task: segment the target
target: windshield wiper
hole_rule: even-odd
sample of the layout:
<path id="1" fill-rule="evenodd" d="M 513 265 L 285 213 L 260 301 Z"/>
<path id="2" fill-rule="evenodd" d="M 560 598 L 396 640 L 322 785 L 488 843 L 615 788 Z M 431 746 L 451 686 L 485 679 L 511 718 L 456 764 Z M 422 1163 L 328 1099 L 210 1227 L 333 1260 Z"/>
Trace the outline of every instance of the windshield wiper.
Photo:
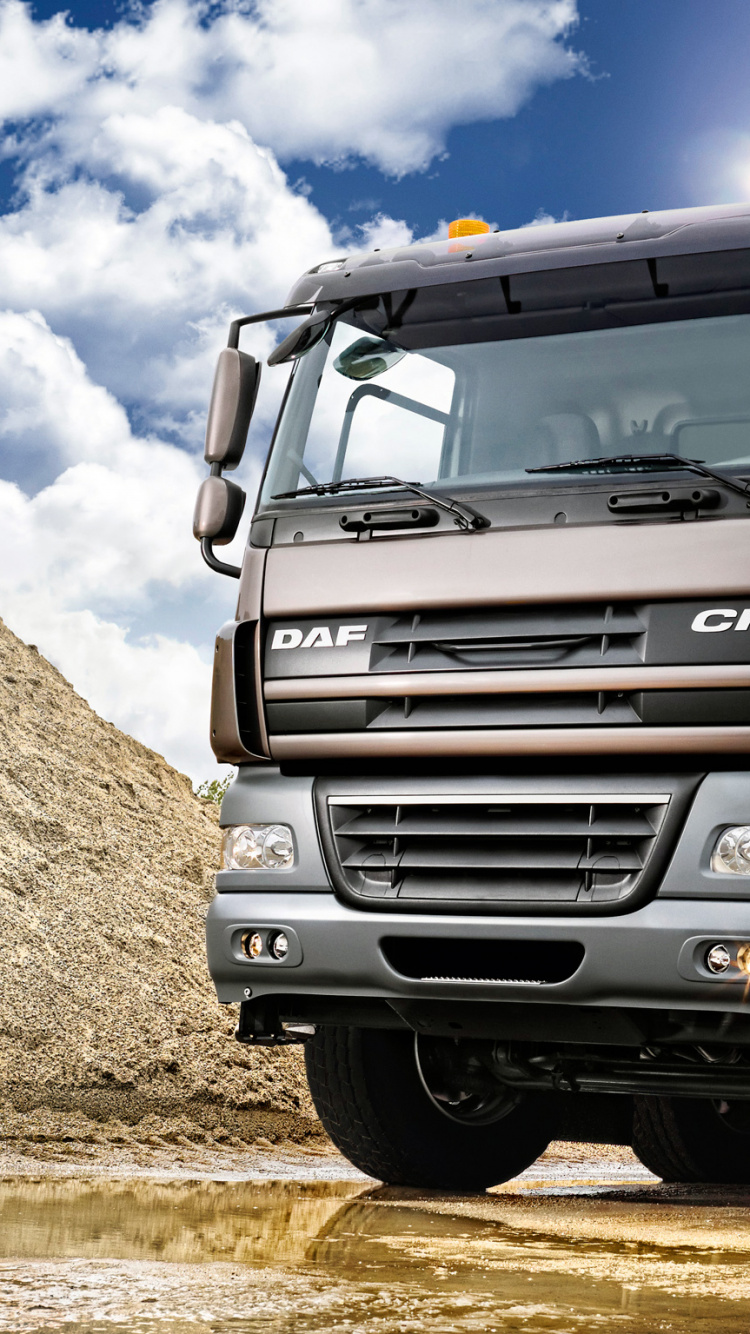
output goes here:
<path id="1" fill-rule="evenodd" d="M 406 490 L 428 501 L 440 509 L 451 514 L 459 528 L 466 531 L 472 530 L 476 531 L 490 527 L 490 520 L 470 506 L 462 502 L 439 497 L 420 486 L 392 476 L 344 479 L 340 481 L 310 486 L 272 496 L 272 500 L 286 500 L 308 495 L 324 496 L 337 494 L 342 491 L 366 491 L 384 488 L 398 488 Z"/>
<path id="2" fill-rule="evenodd" d="M 534 474 L 584 470 L 594 471 L 598 468 L 610 468 L 614 470 L 641 469 L 645 471 L 680 470 L 688 470 L 718 482 L 722 485 L 746 497 L 750 494 L 750 485 L 730 478 L 705 466 L 702 462 L 681 457 L 671 453 L 661 454 L 636 454 L 585 459 L 525 469 L 525 473 Z"/>

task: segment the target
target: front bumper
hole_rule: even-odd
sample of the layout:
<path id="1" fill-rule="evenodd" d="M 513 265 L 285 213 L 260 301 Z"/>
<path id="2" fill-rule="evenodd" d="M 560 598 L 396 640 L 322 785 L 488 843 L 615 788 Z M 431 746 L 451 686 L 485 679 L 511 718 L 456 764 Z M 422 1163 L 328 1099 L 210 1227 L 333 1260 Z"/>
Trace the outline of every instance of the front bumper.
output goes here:
<path id="1" fill-rule="evenodd" d="M 435 917 L 363 913 L 340 903 L 332 893 L 262 893 L 218 894 L 210 908 L 207 921 L 208 962 L 220 1002 L 228 1003 L 267 996 L 321 996 L 353 999 L 516 1002 L 750 1012 L 746 977 L 725 982 L 706 973 L 700 963 L 708 943 L 750 940 L 750 904 L 655 901 L 624 917 L 571 922 L 539 917 Z M 567 981 L 547 984 L 421 981 L 398 974 L 383 955 L 382 940 L 396 938 L 520 941 L 519 950 L 534 949 L 527 942 L 579 942 L 586 951 L 581 965 Z M 283 929 L 299 942 L 300 949 L 284 964 L 245 960 L 239 939 L 247 929 Z"/>
<path id="2" fill-rule="evenodd" d="M 750 982 L 736 968 L 725 978 L 712 976 L 705 967 L 705 953 L 712 943 L 750 943 L 750 883 L 747 878 L 710 872 L 710 850 L 725 825 L 750 823 L 750 772 L 713 772 L 704 777 L 655 897 L 637 910 L 608 917 L 517 916 L 366 912 L 343 903 L 334 895 L 323 862 L 314 819 L 311 778 L 283 776 L 277 771 L 254 772 L 243 769 L 225 797 L 221 824 L 280 820 L 292 827 L 297 851 L 295 867 L 287 872 L 221 872 L 217 878 L 218 893 L 207 915 L 208 965 L 222 1004 L 273 996 L 401 1003 L 487 1002 L 661 1010 L 750 1013 Z M 574 941 L 584 948 L 583 961 L 566 980 L 544 983 L 421 980 L 398 973 L 385 956 L 383 942 L 395 939 L 518 942 L 519 958 L 539 941 L 560 946 Z M 241 937 L 246 930 L 285 930 L 294 946 L 282 964 L 265 957 L 251 962 L 242 954 Z"/>

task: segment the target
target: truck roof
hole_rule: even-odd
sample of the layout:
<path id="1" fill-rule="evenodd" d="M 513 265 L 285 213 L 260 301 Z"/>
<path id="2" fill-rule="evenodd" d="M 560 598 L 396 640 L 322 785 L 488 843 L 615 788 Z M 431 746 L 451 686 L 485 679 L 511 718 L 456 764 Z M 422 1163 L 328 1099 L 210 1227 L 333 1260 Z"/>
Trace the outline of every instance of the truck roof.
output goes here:
<path id="1" fill-rule="evenodd" d="M 346 300 L 356 296 L 535 271 L 565 268 L 679 254 L 750 248 L 750 203 L 731 204 L 630 214 L 567 222 L 534 224 L 507 231 L 498 231 L 353 254 L 315 266 L 300 278 L 287 297 L 287 304 Z"/>

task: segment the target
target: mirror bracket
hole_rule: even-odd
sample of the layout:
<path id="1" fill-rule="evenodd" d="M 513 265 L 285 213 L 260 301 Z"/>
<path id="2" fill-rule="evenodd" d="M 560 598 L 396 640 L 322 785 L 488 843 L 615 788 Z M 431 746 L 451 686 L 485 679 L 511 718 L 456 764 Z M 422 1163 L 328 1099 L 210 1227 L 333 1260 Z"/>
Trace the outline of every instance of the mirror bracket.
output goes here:
<path id="1" fill-rule="evenodd" d="M 273 319 L 289 317 L 302 314 L 309 315 L 314 309 L 314 303 L 296 305 L 255 315 L 238 318 L 230 323 L 227 345 L 228 348 L 239 349 L 239 337 L 241 328 L 250 324 L 262 322 Z"/>
<path id="2" fill-rule="evenodd" d="M 200 544 L 200 548 L 202 556 L 205 562 L 213 571 L 235 578 L 239 579 L 242 573 L 241 567 L 230 564 L 219 559 L 215 554 L 213 550 L 213 542 L 211 538 L 202 538 Z"/>

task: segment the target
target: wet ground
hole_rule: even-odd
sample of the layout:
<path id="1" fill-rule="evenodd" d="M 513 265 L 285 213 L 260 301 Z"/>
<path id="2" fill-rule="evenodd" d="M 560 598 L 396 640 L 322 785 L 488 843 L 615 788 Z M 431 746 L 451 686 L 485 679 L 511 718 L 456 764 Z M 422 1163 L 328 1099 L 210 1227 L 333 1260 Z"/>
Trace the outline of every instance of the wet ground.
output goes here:
<path id="1" fill-rule="evenodd" d="M 625 1155 L 566 1162 L 563 1153 L 543 1160 L 514 1182 L 481 1196 L 441 1196 L 377 1186 L 330 1154 L 274 1153 L 270 1151 L 245 1164 L 245 1175 L 204 1166 L 195 1176 L 134 1166 L 119 1178 L 78 1165 L 50 1164 L 41 1176 L 7 1163 L 0 1185 L 0 1328 L 17 1331 L 56 1330 L 84 1334 L 301 1334 L 332 1330 L 343 1334 L 472 1333 L 577 1334 L 623 1330 L 631 1334 L 746 1334 L 750 1329 L 750 1189 L 664 1187 Z"/>

